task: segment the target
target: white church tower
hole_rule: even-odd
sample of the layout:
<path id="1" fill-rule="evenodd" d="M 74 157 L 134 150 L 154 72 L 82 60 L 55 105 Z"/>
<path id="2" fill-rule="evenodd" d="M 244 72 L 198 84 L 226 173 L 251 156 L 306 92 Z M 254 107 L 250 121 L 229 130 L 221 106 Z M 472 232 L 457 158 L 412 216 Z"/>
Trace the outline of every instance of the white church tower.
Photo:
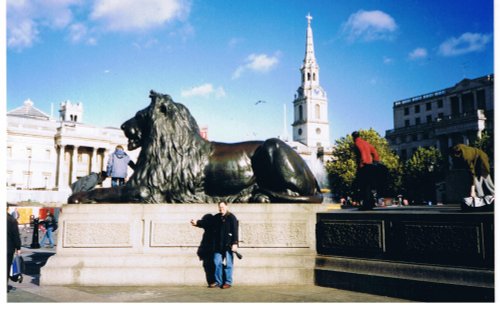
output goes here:
<path id="1" fill-rule="evenodd" d="M 311 25 L 312 18 L 309 13 L 307 16 L 306 51 L 302 67 L 300 68 L 301 74 L 301 85 L 298 89 L 294 101 L 294 121 L 292 125 L 293 129 L 293 141 L 299 142 L 311 148 L 320 148 L 325 149 L 330 147 L 330 140 L 328 114 L 328 105 L 327 96 L 320 84 L 319 69 L 314 52 L 313 35 Z"/>

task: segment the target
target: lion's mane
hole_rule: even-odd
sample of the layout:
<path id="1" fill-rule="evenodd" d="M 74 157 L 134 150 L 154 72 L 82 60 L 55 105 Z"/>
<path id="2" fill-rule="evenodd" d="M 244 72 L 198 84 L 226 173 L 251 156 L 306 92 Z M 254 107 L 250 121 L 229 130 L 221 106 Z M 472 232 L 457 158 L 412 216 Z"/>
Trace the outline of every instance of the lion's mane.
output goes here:
<path id="1" fill-rule="evenodd" d="M 204 191 L 204 168 L 208 161 L 211 150 L 211 144 L 200 136 L 199 127 L 187 108 L 183 105 L 175 102 L 167 95 L 151 94 L 152 104 L 140 113 L 139 123 L 142 131 L 143 142 L 134 173 L 131 177 L 127 185 L 141 190 L 142 201 L 150 203 L 208 202 Z"/>

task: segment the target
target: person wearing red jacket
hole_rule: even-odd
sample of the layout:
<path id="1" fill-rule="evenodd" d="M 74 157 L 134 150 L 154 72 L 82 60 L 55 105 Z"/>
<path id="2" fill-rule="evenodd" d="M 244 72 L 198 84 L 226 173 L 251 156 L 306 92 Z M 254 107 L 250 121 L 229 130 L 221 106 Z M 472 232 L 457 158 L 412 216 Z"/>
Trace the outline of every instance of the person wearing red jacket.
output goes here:
<path id="1" fill-rule="evenodd" d="M 362 200 L 362 206 L 359 210 L 371 210 L 375 206 L 376 200 L 372 191 L 376 188 L 378 180 L 378 169 L 376 165 L 380 160 L 379 155 L 374 146 L 361 138 L 358 131 L 354 131 L 352 135 L 354 143 L 354 150 L 356 154 L 358 167 L 356 175 L 356 180 L 359 191 L 359 196 Z"/>

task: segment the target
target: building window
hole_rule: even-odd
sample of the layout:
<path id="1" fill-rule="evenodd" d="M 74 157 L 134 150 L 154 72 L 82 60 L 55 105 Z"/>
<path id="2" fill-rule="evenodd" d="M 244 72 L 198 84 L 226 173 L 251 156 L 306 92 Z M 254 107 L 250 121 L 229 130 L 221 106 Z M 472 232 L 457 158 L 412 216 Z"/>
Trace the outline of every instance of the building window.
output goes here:
<path id="1" fill-rule="evenodd" d="M 444 117 L 444 113 L 438 113 L 438 119 L 443 119 Z"/>
<path id="2" fill-rule="evenodd" d="M 409 115 L 409 109 L 410 108 L 406 107 L 404 109 L 404 113 L 405 117 L 407 115 Z"/>
<path id="3" fill-rule="evenodd" d="M 432 115 L 427 115 L 426 117 L 426 121 L 427 123 L 431 123 L 432 121 Z"/>
<path id="4" fill-rule="evenodd" d="M 451 115 L 453 116 L 457 116 L 460 114 L 459 99 L 457 96 L 454 96 L 450 98 L 451 104 Z"/>
<path id="5" fill-rule="evenodd" d="M 420 105 L 416 105 L 414 109 L 415 111 L 415 113 L 420 113 Z"/>
<path id="6" fill-rule="evenodd" d="M 404 121 L 405 127 L 409 127 L 410 125 L 410 121 L 408 120 L 406 120 Z"/>
<path id="7" fill-rule="evenodd" d="M 31 158 L 32 154 L 32 149 L 33 148 L 30 147 L 26 148 L 26 156 L 29 158 Z"/>
<path id="8" fill-rule="evenodd" d="M 7 156 L 8 158 L 12 158 L 12 148 L 13 147 L 9 146 L 7 148 Z"/>
<path id="9" fill-rule="evenodd" d="M 421 122 L 420 117 L 417 117 L 415 120 L 415 125 L 419 125 Z"/>
<path id="10" fill-rule="evenodd" d="M 476 95 L 477 107 L 479 109 L 486 109 L 486 104 L 485 89 L 476 91 Z"/>
<path id="11" fill-rule="evenodd" d="M 316 81 L 316 75 L 317 74 L 313 73 L 313 81 Z"/>
<path id="12" fill-rule="evenodd" d="M 303 119 L 303 109 L 302 105 L 299 105 L 299 121 L 302 121 Z"/>
<path id="13" fill-rule="evenodd" d="M 463 96 L 462 97 L 462 104 L 463 112 L 465 113 L 469 113 L 474 111 L 474 100 L 472 92 L 461 95 Z"/>
<path id="14" fill-rule="evenodd" d="M 301 135 L 302 135 L 302 131 L 303 132 L 301 128 L 298 129 L 298 134 Z"/>
<path id="15" fill-rule="evenodd" d="M 311 74 L 309 73 L 307 73 L 307 81 L 310 81 L 311 79 Z"/>
<path id="16" fill-rule="evenodd" d="M 50 160 L 51 153 L 50 149 L 46 149 L 45 152 L 45 158 L 46 160 Z"/>
<path id="17" fill-rule="evenodd" d="M 316 129 L 316 134 L 320 135 L 321 133 L 321 129 L 319 128 Z"/>
<path id="18" fill-rule="evenodd" d="M 428 111 L 432 109 L 432 104 L 433 103 L 429 102 L 427 103 L 426 104 L 426 110 Z"/>
<path id="19" fill-rule="evenodd" d="M 439 108 L 443 108 L 443 100 L 441 99 L 437 101 L 437 107 Z"/>
<path id="20" fill-rule="evenodd" d="M 320 119 L 320 106 L 321 105 L 317 104 L 315 106 L 315 117 L 316 119 Z"/>

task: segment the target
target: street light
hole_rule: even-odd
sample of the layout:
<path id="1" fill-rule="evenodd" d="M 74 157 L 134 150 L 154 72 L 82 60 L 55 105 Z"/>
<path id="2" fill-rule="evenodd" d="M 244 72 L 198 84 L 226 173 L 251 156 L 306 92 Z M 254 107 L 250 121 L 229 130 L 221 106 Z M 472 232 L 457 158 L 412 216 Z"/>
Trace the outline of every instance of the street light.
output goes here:
<path id="1" fill-rule="evenodd" d="M 31 158 L 32 158 L 30 154 L 28 157 L 29 161 L 28 166 L 28 175 L 27 188 L 30 189 L 31 172 Z"/>

